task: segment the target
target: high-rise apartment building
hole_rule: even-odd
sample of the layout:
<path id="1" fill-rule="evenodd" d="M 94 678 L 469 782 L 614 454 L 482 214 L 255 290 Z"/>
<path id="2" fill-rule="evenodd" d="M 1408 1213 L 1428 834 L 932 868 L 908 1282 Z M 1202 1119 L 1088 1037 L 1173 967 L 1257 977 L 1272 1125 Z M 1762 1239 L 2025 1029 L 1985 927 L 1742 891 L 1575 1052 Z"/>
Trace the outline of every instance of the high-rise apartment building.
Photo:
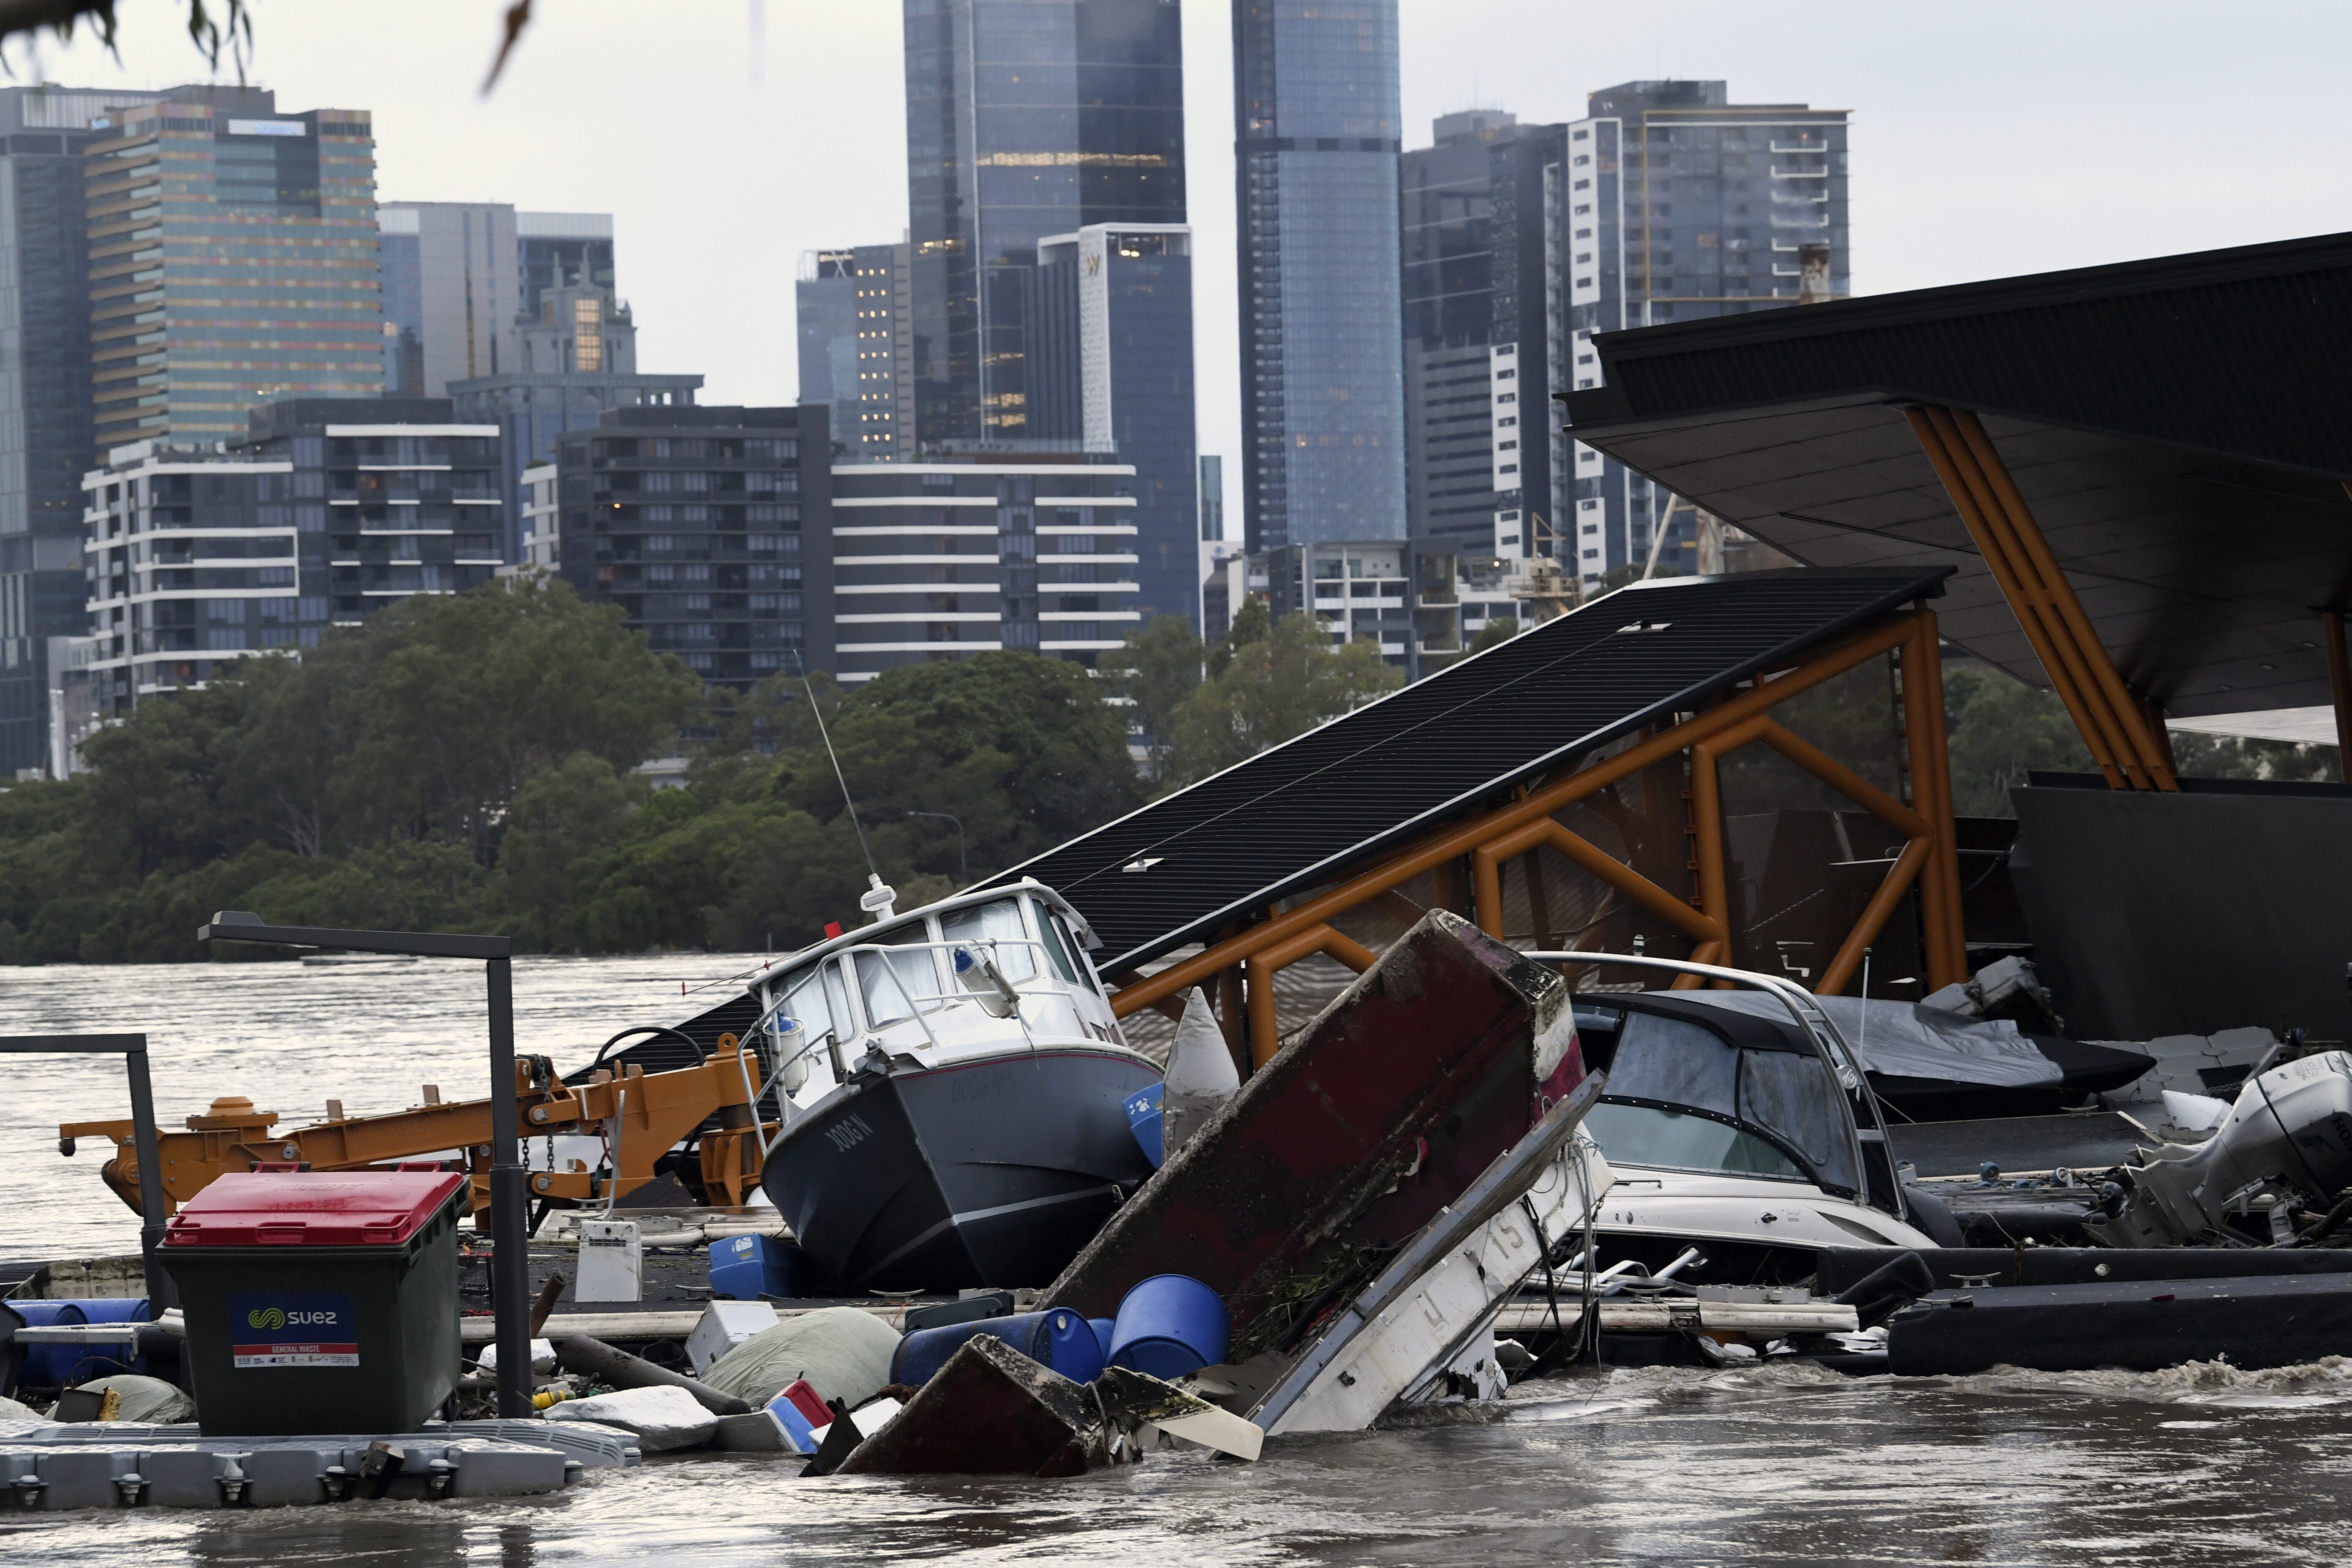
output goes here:
<path id="1" fill-rule="evenodd" d="M 1397 0 L 1234 0 L 1244 487 L 1247 536 L 1253 551 L 1306 542 L 1402 539 L 1407 531 L 1398 234 L 1400 139 Z"/>
<path id="2" fill-rule="evenodd" d="M 1551 524 L 1549 428 L 1553 424 L 1548 375 L 1542 171 L 1560 160 L 1566 128 L 1520 124 L 1504 110 L 1474 110 L 1440 117 L 1433 126 L 1433 145 L 1402 154 L 1401 189 L 1404 376 L 1409 520 L 1413 539 L 1473 558 L 1523 553 L 1536 518 Z"/>
<path id="3" fill-rule="evenodd" d="M 992 453 L 966 459 L 837 467 L 833 476 L 835 518 L 830 547 L 834 669 L 843 683 L 859 682 L 902 665 L 952 660 L 1002 648 L 1024 649 L 1091 666 L 1139 622 L 1133 468 L 1102 456 Z"/>
<path id="4" fill-rule="evenodd" d="M 96 454 L 145 440 L 174 445 L 238 441 L 255 404 L 286 396 L 375 396 L 383 392 L 384 358 L 372 129 L 366 111 L 326 109 L 283 116 L 265 89 L 181 88 L 110 117 L 86 154 Z"/>
<path id="5" fill-rule="evenodd" d="M 329 625 L 356 625 L 383 605 L 418 594 L 454 594 L 488 580 L 499 563 L 497 427 L 456 424 L 448 399 L 287 398 L 257 406 L 242 440 L 228 447 L 134 442 L 83 479 L 88 633 L 97 640 L 86 662 L 99 713 L 118 717 L 148 695 L 205 684 L 226 664 L 252 651 L 316 647 Z"/>
<path id="6" fill-rule="evenodd" d="M 1042 240 L 1024 309 L 1029 343 L 1029 424 L 1035 447 L 1114 455 L 1133 470 L 1135 578 L 1140 586 L 1139 607 L 1148 614 L 1198 617 L 1199 547 L 1190 231 L 1184 225 L 1098 225 Z"/>
<path id="7" fill-rule="evenodd" d="M 646 406 L 608 409 L 593 431 L 575 431 L 558 442 L 562 574 L 591 602 L 618 605 L 656 649 L 673 653 L 708 682 L 744 688 L 776 673 L 833 668 L 830 547 L 834 536 L 827 408 L 822 404 L 793 407 Z"/>
<path id="8" fill-rule="evenodd" d="M 800 396 L 803 402 L 824 402 L 832 411 L 831 427 L 837 456 L 848 462 L 892 461 L 912 457 L 915 447 L 913 343 L 908 245 L 867 246 L 803 253 L 795 291 Z"/>
<path id="9" fill-rule="evenodd" d="M 903 0 L 911 255 L 910 303 L 917 437 L 928 450 L 1029 443 L 1024 286 L 1043 239 L 1097 225 L 1185 224 L 1181 5 L 1173 0 Z"/>
<path id="10" fill-rule="evenodd" d="M 1628 82 L 1591 94 L 1587 118 L 1568 126 L 1565 161 L 1547 167 L 1545 189 L 1552 255 L 1546 269 L 1559 295 L 1548 352 L 1550 386 L 1566 391 L 1598 384 L 1601 372 L 1590 339 L 1595 332 L 1790 306 L 1850 292 L 1846 111 L 1790 104 L 1732 104 L 1724 80 Z M 1647 568 L 1654 552 L 1681 570 L 1695 564 L 1696 515 L 1685 508 L 1670 520 L 1671 496 L 1551 423 L 1554 519 L 1571 540 L 1576 564 L 1589 587 L 1620 567 Z M 1827 289 L 1804 288 L 1808 262 Z"/>
<path id="11" fill-rule="evenodd" d="M 85 628 L 80 480 L 93 452 L 84 147 L 98 135 L 89 123 L 160 96 L 152 92 L 82 89 L 46 85 L 0 89 L 0 781 L 44 765 L 51 726 L 47 675 L 51 645 L 75 637 Z"/>

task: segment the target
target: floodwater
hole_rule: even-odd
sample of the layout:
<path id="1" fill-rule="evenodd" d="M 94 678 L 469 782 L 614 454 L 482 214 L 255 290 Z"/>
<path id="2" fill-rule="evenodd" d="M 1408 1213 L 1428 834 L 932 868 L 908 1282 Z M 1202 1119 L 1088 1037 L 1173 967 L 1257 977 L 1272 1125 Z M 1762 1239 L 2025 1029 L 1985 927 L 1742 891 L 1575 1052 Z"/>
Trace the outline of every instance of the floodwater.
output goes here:
<path id="1" fill-rule="evenodd" d="M 1612 1370 L 1519 1386 L 1502 1422 L 1274 1442 L 1254 1467 L 1161 1455 L 1135 1468 L 1060 1481 L 793 1479 L 790 1468 L 760 1459 L 659 1460 L 635 1472 L 602 1472 L 562 1497 L 489 1504 L 355 1503 L 268 1512 L 0 1516 L 0 1562 L 286 1567 L 290 1565 L 826 1563 L 1210 1563 L 2217 1564 L 2352 1562 L 2352 1361 L 2252 1374 L 2209 1365 L 2154 1374 L 2000 1373 L 1965 1379 L 1855 1379 L 1786 1363 L 1727 1371 Z M 320 970 L 280 964 L 0 971 L 0 1032 L 148 1030 L 154 1047 L 159 1109 L 167 1123 L 227 1092 L 307 1121 L 332 1096 L 353 1112 L 412 1105 L 427 1081 L 453 1099 L 480 1092 L 485 1023 L 479 964 L 427 963 L 385 969 Z M 99 1184 L 89 1145 L 73 1161 L 54 1153 L 58 1121 L 124 1115 L 118 1065 L 19 1057 L 0 1111 L 8 1203 L 0 1256 L 81 1255 L 132 1249 L 136 1222 Z M 678 994 L 759 961 L 664 957 L 517 963 L 518 1043 L 572 1065 L 625 1024 L 674 1020 L 726 993 Z"/>

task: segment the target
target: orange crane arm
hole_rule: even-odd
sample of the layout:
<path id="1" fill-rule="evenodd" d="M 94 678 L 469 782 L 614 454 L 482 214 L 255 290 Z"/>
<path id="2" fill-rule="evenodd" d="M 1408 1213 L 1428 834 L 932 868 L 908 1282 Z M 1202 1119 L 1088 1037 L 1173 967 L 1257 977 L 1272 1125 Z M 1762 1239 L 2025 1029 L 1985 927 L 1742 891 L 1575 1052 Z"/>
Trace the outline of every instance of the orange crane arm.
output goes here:
<path id="1" fill-rule="evenodd" d="M 611 1193 L 599 1189 L 593 1171 L 538 1172 L 530 1178 L 534 1195 L 566 1204 L 603 1203 L 654 1181 L 656 1163 L 714 1112 L 721 1125 L 701 1141 L 702 1176 L 711 1202 L 740 1206 L 757 1185 L 764 1135 L 752 1110 L 760 1078 L 758 1057 L 722 1036 L 720 1049 L 697 1067 L 649 1075 L 632 1065 L 618 1078 L 600 1070 L 595 1081 L 572 1087 L 556 1080 L 534 1084 L 531 1063 L 518 1062 L 515 1091 L 523 1135 L 608 1131 L 615 1169 Z M 487 1206 L 490 1100 L 434 1103 L 378 1116 L 343 1117 L 276 1133 L 277 1113 L 251 1110 L 249 1100 L 217 1101 L 210 1113 L 188 1118 L 188 1131 L 158 1131 L 158 1149 L 167 1207 L 172 1213 L 219 1175 L 272 1163 L 302 1163 L 317 1170 L 350 1169 L 462 1149 L 474 1173 L 474 1207 Z M 59 1151 L 70 1155 L 77 1136 L 106 1136 L 119 1150 L 101 1173 L 110 1186 L 135 1211 L 139 1208 L 139 1173 L 129 1120 L 62 1124 Z"/>

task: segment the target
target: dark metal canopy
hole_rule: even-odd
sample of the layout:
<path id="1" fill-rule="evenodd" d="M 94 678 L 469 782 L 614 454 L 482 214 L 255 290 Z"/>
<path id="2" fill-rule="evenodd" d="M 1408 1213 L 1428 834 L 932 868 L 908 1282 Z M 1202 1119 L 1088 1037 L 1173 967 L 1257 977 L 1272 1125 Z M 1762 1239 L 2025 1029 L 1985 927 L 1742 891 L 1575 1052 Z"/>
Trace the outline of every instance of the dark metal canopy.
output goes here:
<path id="1" fill-rule="evenodd" d="M 1464 812 L 1499 804 L 1515 785 L 1696 705 L 1699 699 L 1759 672 L 1775 670 L 1906 604 L 1937 595 L 1947 565 L 1891 570 L 1767 572 L 1724 578 L 1661 580 L 1620 590 L 1000 875 L 995 885 L 1034 877 L 1056 889 L 1084 913 L 1106 944 L 1098 966 L 1112 973 L 1210 934 L 1231 920 L 1335 877 Z"/>
<path id="2" fill-rule="evenodd" d="M 1976 411 L 2124 679 L 2138 695 L 2179 716 L 2327 703 L 2331 692 L 2318 616 L 2352 595 L 2352 235 L 2333 236 L 1598 335 L 1604 386 L 1566 395 L 1570 434 L 1812 566 L 1958 566 L 1938 616 L 1945 636 L 2037 686 L 2046 678 L 1903 412 L 1907 405 L 1938 405 Z"/>

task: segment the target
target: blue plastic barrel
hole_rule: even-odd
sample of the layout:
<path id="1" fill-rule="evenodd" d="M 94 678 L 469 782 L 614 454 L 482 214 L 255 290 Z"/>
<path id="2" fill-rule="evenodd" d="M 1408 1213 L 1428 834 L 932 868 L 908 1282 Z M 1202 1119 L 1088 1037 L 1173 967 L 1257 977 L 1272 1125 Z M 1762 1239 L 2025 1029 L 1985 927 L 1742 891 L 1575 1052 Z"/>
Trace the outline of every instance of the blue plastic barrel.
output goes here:
<path id="1" fill-rule="evenodd" d="M 1151 1085 L 1124 1100 L 1124 1108 L 1136 1141 L 1155 1168 L 1163 1163 L 1162 1100 L 1164 1087 L 1164 1083 Z"/>
<path id="2" fill-rule="evenodd" d="M 1100 1345 L 1105 1366 L 1109 1364 L 1110 1348 L 1115 1327 L 1114 1320 L 1108 1318 L 1088 1319 Z"/>
<path id="3" fill-rule="evenodd" d="M 1171 1274 L 1148 1278 L 1132 1288 L 1122 1300 L 1114 1322 L 1109 1363 L 1164 1379 L 1181 1377 L 1204 1366 L 1223 1363 L 1229 1346 L 1230 1319 L 1223 1301 L 1210 1287 L 1190 1277 Z"/>
<path id="4" fill-rule="evenodd" d="M 1053 1308 L 1043 1311 L 987 1319 L 915 1331 L 905 1336 L 892 1357 L 890 1382 L 918 1386 L 928 1381 L 965 1342 L 981 1334 L 992 1334 L 1014 1351 L 1075 1382 L 1087 1383 L 1100 1375 L 1105 1364 L 1101 1346 L 1089 1321 L 1071 1309 Z"/>
<path id="5" fill-rule="evenodd" d="M 21 1384 L 41 1387 L 61 1386 L 70 1382 L 88 1362 L 90 1375 L 102 1375 L 121 1370 L 145 1370 L 131 1341 L 115 1344 L 26 1344 L 18 1380 Z M 146 1297 L 94 1299 L 14 1300 L 8 1304 L 23 1317 L 28 1328 L 88 1323 L 146 1322 L 150 1320 Z"/>

